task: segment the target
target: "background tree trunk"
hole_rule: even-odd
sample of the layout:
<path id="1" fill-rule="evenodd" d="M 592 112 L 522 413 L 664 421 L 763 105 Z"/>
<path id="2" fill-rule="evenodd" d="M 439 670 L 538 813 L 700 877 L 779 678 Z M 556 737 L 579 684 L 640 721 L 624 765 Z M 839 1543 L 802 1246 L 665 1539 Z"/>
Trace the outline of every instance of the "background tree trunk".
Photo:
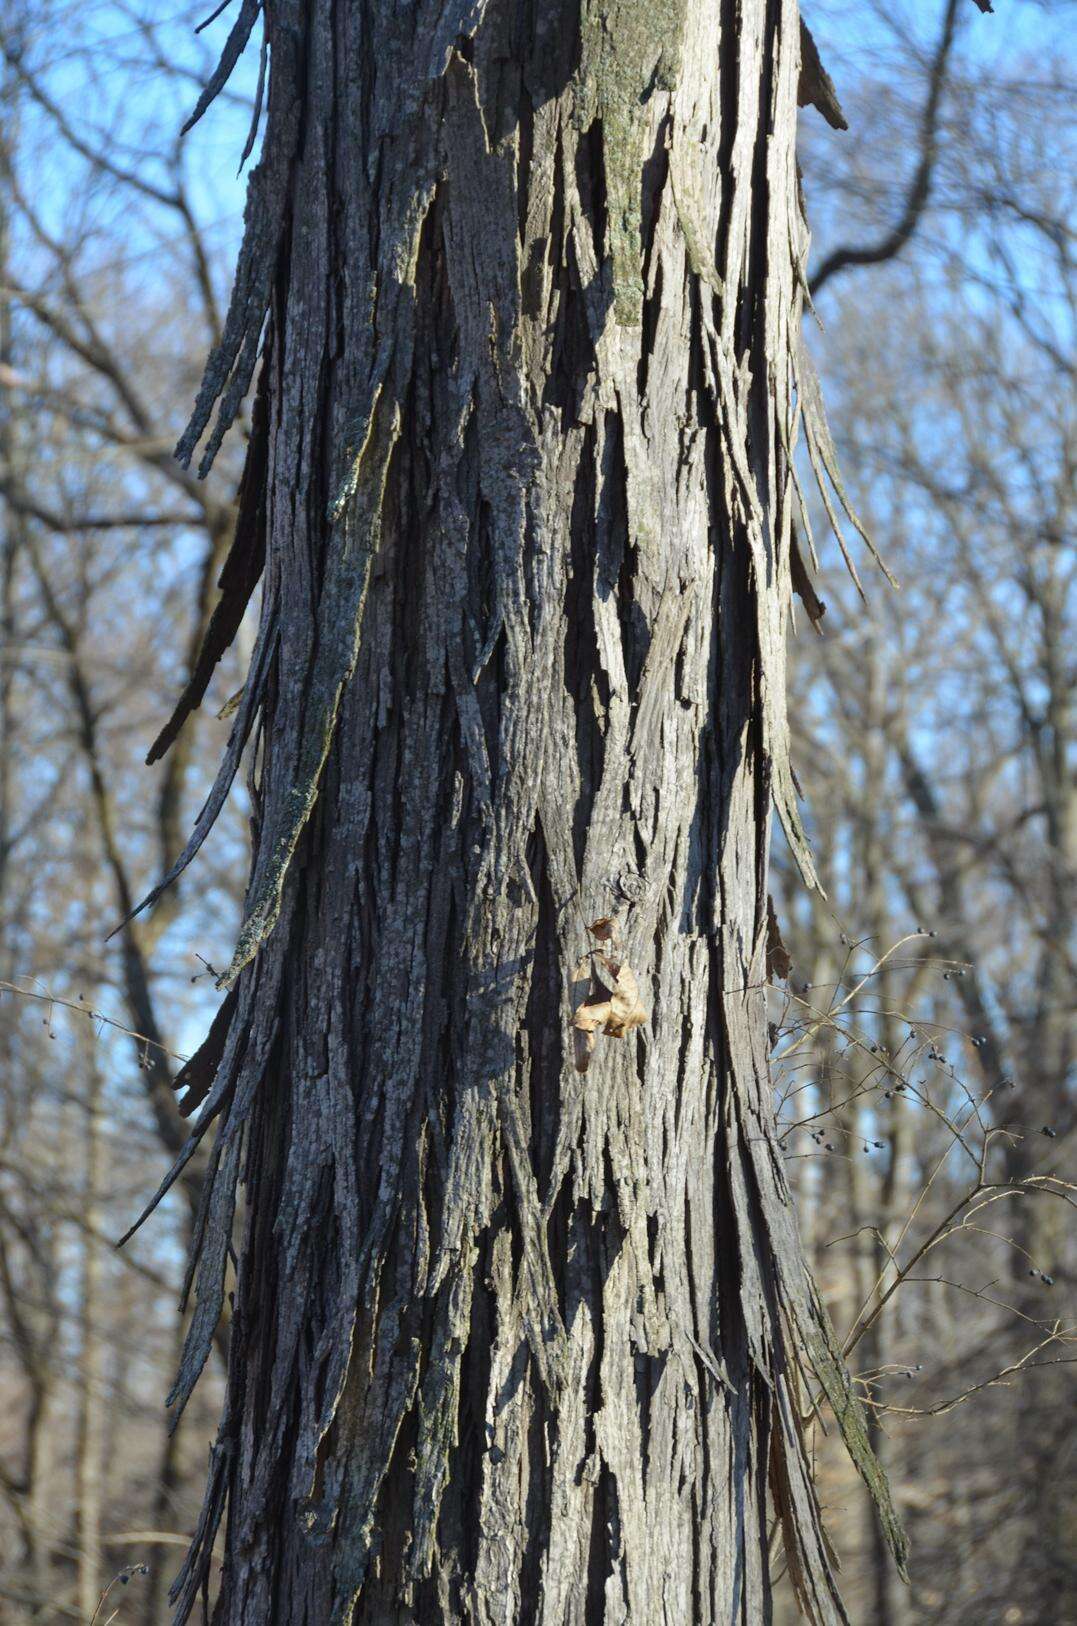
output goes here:
<path id="1" fill-rule="evenodd" d="M 786 747 L 783 642 L 789 583 L 794 370 L 809 428 L 827 461 L 815 391 L 797 347 L 805 241 L 794 170 L 798 27 L 794 0 L 588 0 L 573 4 L 281 0 L 267 10 L 271 67 L 264 155 L 253 177 L 233 305 L 181 452 L 190 456 L 221 397 L 205 467 L 247 388 L 268 310 L 252 439 L 219 629 L 232 631 L 266 559 L 260 633 L 221 777 L 177 870 L 194 854 L 253 734 L 256 859 L 223 1013 L 184 1080 L 201 1112 L 191 1144 L 220 1121 L 195 1245 L 197 1304 L 174 1399 L 182 1406 L 203 1366 L 224 1293 L 238 1187 L 246 1190 L 227 1395 L 200 1529 L 177 1586 L 178 1620 L 188 1619 L 228 1507 L 218 1622 L 757 1622 L 769 1617 L 768 1477 L 797 1594 L 815 1620 L 842 1619 L 800 1434 L 796 1349 L 806 1348 L 869 1484 L 887 1502 L 801 1256 L 772 1122 L 765 1011 L 768 823 L 772 795 L 809 878 Z M 650 1016 L 627 1040 L 601 1037 L 588 1073 L 573 1070 L 570 989 L 592 919 L 612 914 Z M 243 4 L 222 73 L 245 41 L 259 7 Z"/>
<path id="2" fill-rule="evenodd" d="M 83 1192 L 82 1215 L 89 1229 L 81 1237 L 81 1267 L 79 1376 L 80 1398 L 77 1440 L 77 1601 L 81 1616 L 90 1621 L 98 1604 L 102 1582 L 102 1516 L 105 1434 L 106 1345 L 101 1335 L 103 1272 L 102 1252 L 93 1233 L 100 1230 L 100 1203 L 104 1174 L 101 1122 L 102 1077 L 96 1065 L 92 1036 L 84 1029 L 82 1033 L 86 1055 L 86 1075 L 90 1086 L 85 1105 Z"/>

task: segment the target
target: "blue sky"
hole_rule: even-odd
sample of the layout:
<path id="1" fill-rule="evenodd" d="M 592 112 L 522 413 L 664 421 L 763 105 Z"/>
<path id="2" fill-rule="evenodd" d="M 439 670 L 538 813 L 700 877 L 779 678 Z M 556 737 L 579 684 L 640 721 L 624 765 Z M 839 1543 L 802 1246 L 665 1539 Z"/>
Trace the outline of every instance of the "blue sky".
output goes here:
<path id="1" fill-rule="evenodd" d="M 168 152 L 229 30 L 235 5 L 198 37 L 193 30 L 202 13 L 191 6 L 150 5 L 143 10 L 159 29 L 161 49 L 184 76 L 179 84 L 153 68 L 152 53 L 128 6 L 109 0 L 92 0 L 87 4 L 39 5 L 31 25 L 30 60 L 44 68 L 47 88 L 68 119 L 82 132 L 121 132 L 133 168 L 148 142 L 158 152 Z M 870 80 L 892 83 L 912 44 L 927 54 L 938 37 L 945 1 L 805 0 L 804 11 L 835 79 L 853 128 L 846 137 L 815 123 L 808 127 L 809 159 L 838 161 L 858 139 L 868 144 L 875 110 L 865 93 Z M 31 116 L 26 123 L 37 201 L 51 227 L 77 219 L 90 235 L 90 254 L 103 264 L 122 263 L 149 285 L 164 284 L 173 267 L 175 220 L 157 206 L 133 208 L 126 197 L 121 206 L 108 189 L 85 190 L 85 168 L 54 138 L 45 120 Z M 184 142 L 184 166 L 194 209 L 206 232 L 222 294 L 226 292 L 241 226 L 246 179 L 237 175 L 257 70 L 257 42 L 253 38 L 228 90 Z M 1048 7 L 1031 0 L 996 0 L 995 15 L 983 16 L 966 0 L 960 12 L 960 62 L 987 70 L 1019 71 L 1023 58 L 1040 67 L 1073 66 L 1077 6 L 1064 0 Z M 817 246 L 855 229 L 855 213 L 812 208 Z M 909 153 L 896 154 L 892 179 L 899 190 L 914 161 Z M 181 418 L 190 400 L 178 383 L 170 404 Z M 172 551 L 172 567 L 182 563 L 185 545 L 181 535 Z M 826 341 L 815 347 L 825 370 Z M 808 161 L 806 178 L 811 202 L 813 173 Z M 201 549 L 186 543 L 192 562 Z M 201 356 L 186 359 L 197 370 Z M 232 927 L 223 921 L 222 940 Z"/>

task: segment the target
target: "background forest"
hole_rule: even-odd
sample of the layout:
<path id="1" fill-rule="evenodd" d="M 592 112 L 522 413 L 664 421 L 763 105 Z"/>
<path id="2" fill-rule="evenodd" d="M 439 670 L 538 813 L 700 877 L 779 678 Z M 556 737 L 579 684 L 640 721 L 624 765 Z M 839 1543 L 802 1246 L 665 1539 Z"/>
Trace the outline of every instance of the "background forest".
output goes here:
<path id="1" fill-rule="evenodd" d="M 1074 683 L 1077 258 L 1075 254 L 1077 4 L 1001 0 L 986 19 L 964 0 L 805 0 L 805 12 L 844 113 L 803 109 L 801 147 L 817 319 L 806 324 L 849 494 L 898 588 L 893 589 L 855 536 L 838 542 L 824 512 L 811 514 L 820 569 L 802 584 L 789 651 L 795 762 L 828 898 L 806 894 L 775 837 L 773 1055 L 779 1121 L 816 1270 L 861 1388 L 912 1539 L 911 1589 L 893 1577 L 859 1485 L 832 1450 L 824 1415 L 810 1425 L 851 1619 L 886 1626 L 1077 1621 L 1077 1443 L 1073 901 L 1077 879 Z M 257 51 L 188 136 L 179 133 L 217 59 L 227 17 L 195 35 L 199 9 L 108 1 L 10 0 L 0 33 L 0 1621 L 56 1623 L 109 1618 L 155 1626 L 197 1512 L 222 1369 L 212 1363 L 174 1435 L 163 1410 L 184 1328 L 175 1308 L 205 1165 L 196 1157 L 149 1225 L 116 1250 L 187 1134 L 170 1083 L 216 1009 L 213 968 L 228 961 L 248 866 L 242 789 L 196 863 L 150 910 L 108 937 L 178 853 L 210 783 L 250 645 L 243 632 L 173 753 L 150 768 L 142 760 L 187 677 L 212 610 L 233 519 L 244 429 L 233 432 L 204 485 L 170 457 L 219 326 L 243 216 L 239 158 L 256 142 Z M 839 548 L 848 547 L 865 594 L 848 577 Z"/>

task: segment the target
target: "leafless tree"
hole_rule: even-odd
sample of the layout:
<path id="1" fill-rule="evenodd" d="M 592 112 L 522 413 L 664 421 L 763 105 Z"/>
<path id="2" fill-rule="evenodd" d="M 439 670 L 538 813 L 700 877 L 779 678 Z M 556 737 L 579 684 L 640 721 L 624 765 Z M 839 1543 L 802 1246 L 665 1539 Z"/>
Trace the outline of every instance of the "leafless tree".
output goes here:
<path id="1" fill-rule="evenodd" d="M 1052 1189 L 1051 1200 L 1011 1202 L 950 1236 L 930 1279 L 908 1284 L 860 1347 L 855 1365 L 873 1390 L 877 1445 L 900 1487 L 914 1551 L 912 1598 L 895 1593 L 880 1554 L 854 1569 L 849 1597 L 881 1621 L 985 1619 L 1003 1598 L 1017 1621 L 1065 1614 L 1074 1583 L 1065 1533 L 1073 1508 L 1063 1489 L 1075 1391 L 1059 1336 L 1072 1326 L 1073 1228 L 1065 1181 L 1072 1175 L 1074 810 L 1072 537 L 1074 510 L 1072 140 L 1064 62 L 1005 51 L 989 71 L 952 47 L 937 109 L 931 188 L 912 235 L 869 275 L 857 253 L 838 261 L 824 239 L 847 221 L 824 231 L 821 312 L 832 334 L 826 353 L 844 464 L 902 594 L 873 594 L 869 617 L 828 574 L 826 614 L 798 639 L 793 667 L 800 775 L 816 817 L 830 904 L 781 885 L 797 998 L 823 1009 L 854 980 L 865 957 L 923 923 L 933 936 L 869 982 L 854 1005 L 861 1042 L 837 1045 L 828 1023 L 789 1087 L 795 1116 L 827 1127 L 822 1141 L 797 1145 L 798 1185 L 839 1329 L 848 1325 L 868 1278 L 888 1281 L 963 1192 L 967 1160 L 961 1152 L 931 1176 L 947 1134 L 919 1097 L 954 1108 L 968 1091 L 993 1133 L 992 1174 L 1026 1193 L 1030 1181 Z M 864 243 L 883 240 L 890 194 L 862 148 L 847 159 L 859 179 Z M 1008 1368 L 1005 1390 L 982 1390 L 939 1425 L 936 1412 L 969 1385 Z M 910 67 L 909 90 L 889 99 L 907 110 L 910 150 L 924 96 Z M 853 1519 L 835 1518 L 838 1543 L 856 1550 Z M 897 1055 L 905 1084 L 899 1089 L 878 1057 Z M 839 145 L 831 162 L 835 197 L 843 182 Z"/>
<path id="2" fill-rule="evenodd" d="M 406 1588 L 429 1617 L 691 1618 L 730 1607 L 721 1565 L 742 1554 L 741 1616 L 793 1619 L 797 1588 L 828 1618 L 823 1560 L 788 1563 L 780 1520 L 814 1528 L 807 1470 L 792 1511 L 788 1484 L 732 1444 L 802 1436 L 851 1620 L 901 1626 L 1046 1619 L 1069 1608 L 1067 1448 L 1073 1411 L 1071 658 L 1072 294 L 1066 63 L 1046 47 L 1063 9 L 1015 3 L 1002 30 L 967 6 L 814 0 L 799 38 L 800 166 L 816 244 L 810 257 L 790 188 L 788 21 L 769 15 L 783 111 L 750 215 L 752 105 L 728 118 L 731 86 L 756 84 L 761 34 L 734 46 L 724 6 L 702 52 L 702 10 L 646 18 L 645 99 L 620 98 L 641 66 L 625 5 L 583 53 L 489 13 L 435 44 L 410 102 L 403 31 L 375 50 L 314 10 L 278 58 L 242 269 L 243 353 L 228 385 L 240 419 L 204 482 L 170 458 L 207 349 L 229 334 L 223 274 L 242 206 L 229 177 L 256 124 L 257 42 L 225 81 L 213 71 L 233 15 L 206 30 L 113 0 L 101 12 L 57 3 L 5 11 L 0 414 L 0 1608 L 20 1625 L 111 1615 L 159 1626 L 168 1576 L 194 1532 L 181 1612 L 200 1573 L 225 1620 L 307 1597 L 316 1616 L 351 1561 L 341 1539 L 372 1508 L 360 1618 L 386 1619 Z M 281 912 L 216 1027 L 243 1072 L 154 1221 L 114 1251 L 188 1130 L 172 1101 L 211 1115 L 225 1089 L 213 1044 L 185 1069 L 228 963 L 245 852 L 241 786 L 194 867 L 104 947 L 102 938 L 178 857 L 236 715 L 256 812 L 252 947 L 272 917 L 274 843 L 284 831 Z M 781 1298 L 790 1281 L 764 1239 L 783 1181 L 913 1548 L 907 1589 L 827 1408 Z M 815 463 L 835 470 L 808 366 L 764 328 L 766 301 L 790 269 L 828 330 L 814 338 L 847 485 L 902 592 L 856 561 L 869 606 L 845 582 L 802 445 L 793 500 L 782 439 L 746 483 L 744 457 L 805 414 Z M 784 737 L 761 682 L 735 682 L 792 579 L 792 750 L 825 900 L 779 848 L 772 915 L 759 872 L 767 766 Z M 171 1434 L 159 1411 L 186 1332 L 185 1389 L 212 1322 L 214 1261 L 241 1332 L 210 1490 L 233 1496 L 215 1539 L 196 1514 L 223 1368 L 216 1357 Z M 173 1308 L 192 1226 L 210 1262 L 183 1318 Z M 306 723 L 349 664 L 348 626 L 361 633 L 354 673 L 325 711 L 321 773 Z M 788 205 L 799 268 L 751 254 Z M 241 400 L 271 267 L 260 404 Z M 772 517 L 776 574 L 757 595 L 758 514 Z M 239 1147 L 238 1214 L 198 1225 L 201 1192 L 227 1207 Z M 725 367 L 773 360 L 774 396 Z M 181 143 L 177 131 L 207 84 L 217 99 Z M 184 691 L 151 775 L 137 765 Z M 747 1487 L 740 1523 L 721 1524 L 735 1477 Z M 685 26 L 688 50 L 657 52 L 663 30 Z"/>
<path id="3" fill-rule="evenodd" d="M 782 647 L 791 568 L 792 444 L 801 420 L 820 468 L 839 478 L 798 330 L 806 251 L 793 156 L 801 37 L 794 5 L 612 9 L 371 7 L 363 14 L 284 5 L 265 15 L 270 66 L 264 151 L 253 176 L 232 304 L 179 452 L 207 471 L 262 357 L 236 533 L 234 621 L 265 557 L 260 632 L 218 786 L 222 794 L 254 733 L 255 851 L 244 920 L 211 1036 L 185 1075 L 201 1108 L 189 1151 L 215 1126 L 209 1203 L 196 1239 L 196 1308 L 177 1388 L 181 1406 L 201 1371 L 223 1301 L 237 1199 L 244 1192 L 228 1391 L 199 1530 L 175 1592 L 179 1620 L 190 1618 L 226 1508 L 218 1621 L 520 1619 L 759 1619 L 770 1613 L 768 1481 L 799 1600 L 814 1620 L 843 1619 L 797 1415 L 808 1371 L 824 1388 L 901 1563 L 904 1543 L 798 1242 L 773 1129 L 767 1057 L 767 838 L 771 797 L 810 881 L 788 755 Z M 225 77 L 258 17 L 244 5 L 205 102 Z M 204 817 L 172 874 L 192 859 L 209 826 Z"/>

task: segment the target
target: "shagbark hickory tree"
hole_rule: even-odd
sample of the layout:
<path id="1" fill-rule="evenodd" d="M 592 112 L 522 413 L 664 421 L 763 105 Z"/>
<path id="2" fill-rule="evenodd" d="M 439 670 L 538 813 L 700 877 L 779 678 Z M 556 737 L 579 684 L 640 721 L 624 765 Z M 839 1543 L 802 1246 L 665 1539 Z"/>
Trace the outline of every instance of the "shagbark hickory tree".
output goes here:
<path id="1" fill-rule="evenodd" d="M 796 0 L 267 0 L 268 116 L 226 330 L 180 451 L 210 461 L 261 360 L 235 542 L 202 660 L 157 753 L 176 735 L 261 578 L 261 629 L 225 761 L 178 869 L 193 856 L 249 746 L 255 848 L 244 923 L 210 1037 L 182 1075 L 195 1143 L 216 1129 L 191 1266 L 196 1307 L 173 1402 L 181 1408 L 204 1364 L 225 1294 L 235 1287 L 227 1393 L 199 1528 L 174 1593 L 179 1622 L 191 1616 L 223 1520 L 224 1559 L 214 1617 L 220 1623 L 758 1622 L 769 1617 L 768 1518 L 778 1517 L 796 1593 L 816 1621 L 843 1619 L 799 1421 L 820 1390 L 833 1406 L 901 1560 L 902 1541 L 798 1242 L 768 1097 L 766 841 L 772 801 L 810 880 L 786 738 L 783 644 L 795 557 L 793 443 L 802 422 L 820 474 L 834 468 L 816 389 L 798 342 L 806 249 L 794 154 L 800 45 Z M 575 1066 L 572 1017 L 595 949 L 592 993 L 630 966 L 648 1020 L 593 1033 Z M 244 0 L 206 106 L 252 32 L 260 3 Z"/>

